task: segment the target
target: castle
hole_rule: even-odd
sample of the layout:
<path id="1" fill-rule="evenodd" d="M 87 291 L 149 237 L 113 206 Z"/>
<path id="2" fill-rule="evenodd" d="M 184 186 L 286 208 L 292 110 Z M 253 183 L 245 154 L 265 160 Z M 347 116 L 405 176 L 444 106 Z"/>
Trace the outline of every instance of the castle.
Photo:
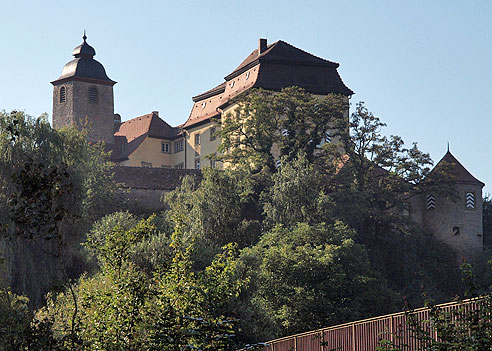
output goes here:
<path id="1" fill-rule="evenodd" d="M 157 111 L 122 122 L 120 116 L 114 113 L 113 85 L 117 83 L 108 77 L 102 64 L 94 59 L 95 51 L 87 42 L 84 34 L 83 43 L 75 48 L 72 53 L 75 58 L 64 66 L 61 76 L 53 82 L 53 127 L 57 128 L 69 125 L 89 128 L 88 138 L 92 141 L 104 141 L 111 151 L 112 161 L 120 167 L 116 169 L 116 177 L 133 190 L 136 199 L 144 200 L 152 198 L 154 203 L 158 203 L 161 193 L 175 187 L 179 178 L 176 174 L 206 167 L 225 167 L 209 157 L 216 153 L 220 141 L 215 137 L 216 127 L 215 120 L 224 116 L 234 108 L 233 98 L 252 87 L 276 91 L 289 86 L 298 86 L 313 94 L 321 96 L 333 93 L 340 94 L 348 99 L 353 93 L 342 81 L 337 71 L 339 64 L 314 56 L 281 40 L 269 45 L 265 39 L 260 39 L 257 46 L 233 72 L 224 77 L 224 82 L 209 90 L 192 98 L 193 104 L 189 117 L 182 125 L 173 127 L 161 119 Z M 453 182 L 458 196 L 453 200 L 432 193 L 413 196 L 407 200 L 407 211 L 414 221 L 434 234 L 436 238 L 446 243 L 465 256 L 470 256 L 483 250 L 482 205 L 482 189 L 484 184 L 471 175 L 448 150 L 436 167 L 446 163 L 452 164 Z"/>

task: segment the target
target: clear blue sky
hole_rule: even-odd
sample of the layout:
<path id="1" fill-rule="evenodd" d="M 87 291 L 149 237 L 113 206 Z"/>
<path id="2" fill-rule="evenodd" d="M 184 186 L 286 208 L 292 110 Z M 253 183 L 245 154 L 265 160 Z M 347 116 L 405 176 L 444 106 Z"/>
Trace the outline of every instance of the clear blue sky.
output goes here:
<path id="1" fill-rule="evenodd" d="M 218 85 L 257 45 L 258 38 L 267 36 L 269 43 L 281 39 L 318 56 L 340 63 L 339 73 L 346 84 L 355 92 L 351 102 L 365 101 L 367 107 L 388 124 L 385 133 L 401 135 L 407 143 L 417 142 L 422 150 L 429 152 L 436 162 L 444 155 L 448 141 L 454 154 L 472 174 L 487 184 L 486 191 L 492 192 L 492 163 L 489 154 L 492 126 L 492 1 L 485 0 L 409 1 L 255 1 L 68 1 L 0 1 L 1 19 L 0 28 L 0 110 L 20 109 L 34 116 L 52 112 L 52 81 L 60 75 L 64 64 L 72 59 L 71 50 L 81 43 L 83 29 L 87 30 L 88 41 L 96 50 L 96 59 L 104 65 L 110 78 L 118 82 L 115 87 L 115 110 L 125 120 L 156 110 L 172 125 L 184 123 L 192 106 L 191 97 Z"/>

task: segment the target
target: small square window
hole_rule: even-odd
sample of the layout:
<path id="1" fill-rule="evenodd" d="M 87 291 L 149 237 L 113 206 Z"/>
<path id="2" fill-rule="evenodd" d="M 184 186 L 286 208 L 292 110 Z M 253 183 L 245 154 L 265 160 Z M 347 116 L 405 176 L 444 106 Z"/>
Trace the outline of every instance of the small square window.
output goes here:
<path id="1" fill-rule="evenodd" d="M 161 152 L 164 153 L 169 153 L 170 151 L 170 144 L 168 143 L 162 143 L 161 146 Z"/>
<path id="2" fill-rule="evenodd" d="M 184 163 L 180 163 L 178 164 L 177 164 L 173 167 L 176 169 L 184 169 Z"/>
<path id="3" fill-rule="evenodd" d="M 152 163 L 148 162 L 146 162 L 142 161 L 141 164 L 142 167 L 152 167 Z"/>

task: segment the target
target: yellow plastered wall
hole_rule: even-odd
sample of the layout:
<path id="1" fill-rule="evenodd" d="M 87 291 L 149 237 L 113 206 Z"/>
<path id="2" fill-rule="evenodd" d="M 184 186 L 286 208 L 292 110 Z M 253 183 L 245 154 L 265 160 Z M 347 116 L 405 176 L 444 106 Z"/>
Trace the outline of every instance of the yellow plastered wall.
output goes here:
<path id="1" fill-rule="evenodd" d="M 173 167 L 177 164 L 184 161 L 184 152 L 174 153 L 174 141 L 146 137 L 136 150 L 130 155 L 128 160 L 121 162 L 120 165 L 125 166 L 134 166 L 141 167 L 143 162 L 154 167 Z M 161 152 L 163 143 L 169 143 L 169 153 Z"/>
<path id="2" fill-rule="evenodd" d="M 185 148 L 186 152 L 186 169 L 195 169 L 195 163 L 198 158 L 200 161 L 200 168 L 209 167 L 211 166 L 211 161 L 206 157 L 217 152 L 218 147 L 220 143 L 220 138 L 216 136 L 215 140 L 211 140 L 211 128 L 216 126 L 215 122 L 209 121 L 210 122 L 194 127 L 186 129 L 186 136 L 185 140 L 186 144 Z M 200 144 L 196 144 L 195 139 L 197 134 L 200 134 Z M 215 163 L 217 168 L 222 168 L 219 162 Z"/>

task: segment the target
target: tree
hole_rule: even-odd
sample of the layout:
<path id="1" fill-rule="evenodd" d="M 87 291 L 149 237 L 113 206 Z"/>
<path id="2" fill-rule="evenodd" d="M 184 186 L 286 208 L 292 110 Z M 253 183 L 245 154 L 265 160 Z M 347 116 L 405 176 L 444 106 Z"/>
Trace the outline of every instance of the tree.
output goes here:
<path id="1" fill-rule="evenodd" d="M 483 230 L 484 246 L 488 248 L 492 248 L 492 198 L 490 194 L 486 194 L 483 199 Z"/>
<path id="2" fill-rule="evenodd" d="M 345 119 L 348 106 L 345 97 L 338 95 L 331 95 L 324 97 L 315 96 L 298 87 L 289 87 L 277 92 L 268 91 L 260 89 L 250 89 L 233 100 L 234 109 L 219 121 L 221 129 L 217 132 L 221 139 L 221 143 L 218 149 L 222 154 L 220 160 L 230 163 L 235 167 L 242 167 L 256 173 L 263 169 L 274 173 L 276 169 L 273 151 L 278 150 L 279 155 L 286 157 L 288 161 L 296 156 L 298 152 L 303 152 L 309 161 L 313 161 L 322 144 L 326 141 L 328 131 L 332 130 L 334 125 L 339 125 L 341 120 Z"/>
<path id="3" fill-rule="evenodd" d="M 354 241 L 355 232 L 339 221 L 330 226 L 323 223 L 315 225 L 301 223 L 289 228 L 279 225 L 264 235 L 259 243 L 250 249 L 243 250 L 243 259 L 250 264 L 255 293 L 253 300 L 271 319 L 274 336 L 282 336 L 388 312 L 395 308 L 395 294 L 388 289 L 385 281 L 380 274 L 372 270 L 364 247 Z"/>
<path id="4" fill-rule="evenodd" d="M 88 236 L 87 247 L 97 258 L 101 270 L 92 276 L 83 276 L 75 288 L 77 300 L 75 305 L 69 291 L 50 295 L 47 306 L 38 313 L 39 319 L 47 318 L 53 320 L 57 338 L 73 349 L 136 350 L 173 350 L 191 348 L 206 350 L 217 350 L 232 349 L 236 344 L 234 327 L 236 320 L 227 316 L 229 306 L 247 283 L 248 279 L 238 276 L 236 249 L 232 246 L 225 247 L 207 267 L 197 271 L 193 269 L 192 254 L 195 245 L 183 241 L 181 227 L 177 226 L 171 241 L 172 261 L 164 266 L 157 267 L 150 273 L 132 262 L 137 245 L 151 239 L 155 229 L 152 217 L 128 229 L 118 226 L 103 231 L 107 234 L 101 238 L 100 226 Z M 70 312 L 78 306 L 78 319 L 70 319 Z M 74 329 L 76 337 L 71 337 Z M 124 222 L 128 219 L 123 216 Z"/>
<path id="5" fill-rule="evenodd" d="M 7 277 L 12 288 L 15 292 L 28 294 L 32 306 L 40 306 L 44 295 L 48 290 L 81 273 L 80 268 L 82 264 L 78 246 L 90 222 L 111 208 L 105 204 L 110 199 L 116 188 L 111 179 L 110 165 L 102 144 L 92 145 L 87 142 L 84 134 L 72 129 L 56 131 L 51 128 L 45 115 L 35 119 L 21 112 L 14 111 L 10 113 L 0 112 L 0 196 L 3 200 L 0 205 L 0 216 L 3 220 L 2 234 L 6 248 L 4 252 L 7 264 Z"/>
<path id="6" fill-rule="evenodd" d="M 326 185 L 322 176 L 315 166 L 307 160 L 304 154 L 301 151 L 296 158 L 290 161 L 285 158 L 283 159 L 282 166 L 278 172 L 272 175 L 273 185 L 265 190 L 262 195 L 262 199 L 264 203 L 264 211 L 266 218 L 267 226 L 272 227 L 277 224 L 281 224 L 287 227 L 291 227 L 300 222 L 307 223 L 313 225 L 323 222 L 333 222 L 335 205 L 326 191 Z"/>
<path id="7" fill-rule="evenodd" d="M 168 218 L 176 224 L 176 217 L 182 222 L 185 235 L 199 240 L 203 250 L 207 245 L 212 249 L 212 253 L 217 249 L 228 243 L 235 242 L 241 247 L 253 244 L 257 241 L 260 233 L 261 209 L 258 203 L 259 192 L 254 188 L 256 184 L 247 173 L 239 171 L 221 171 L 209 168 L 203 170 L 203 179 L 198 185 L 192 177 L 185 177 L 180 187 L 166 196 L 165 200 L 170 208 Z"/>

